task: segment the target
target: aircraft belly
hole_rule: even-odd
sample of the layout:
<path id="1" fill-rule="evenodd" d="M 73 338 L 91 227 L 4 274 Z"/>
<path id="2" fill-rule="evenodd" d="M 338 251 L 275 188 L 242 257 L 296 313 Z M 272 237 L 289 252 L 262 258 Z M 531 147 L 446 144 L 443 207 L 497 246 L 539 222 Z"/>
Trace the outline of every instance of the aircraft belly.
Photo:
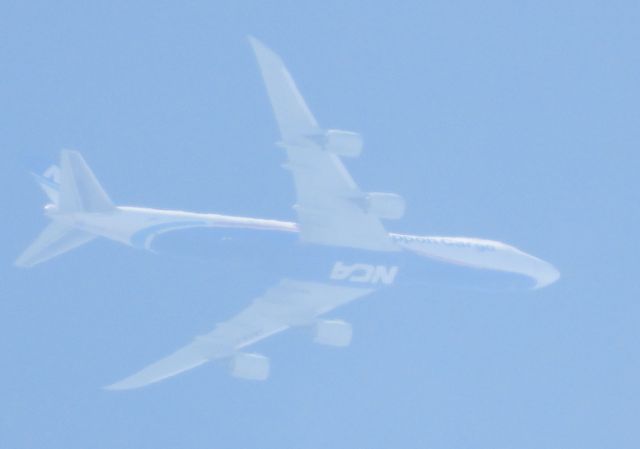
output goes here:
<path id="1" fill-rule="evenodd" d="M 215 272 L 225 277 L 237 275 L 242 279 L 266 277 L 270 279 L 286 278 L 335 284 L 375 288 L 400 284 L 422 286 L 431 285 L 489 289 L 531 288 L 535 283 L 529 277 L 509 272 L 476 268 L 420 256 L 410 252 L 382 252 L 308 244 L 299 241 L 295 233 L 233 229 L 210 228 L 185 230 L 178 232 L 160 235 L 154 243 L 153 249 L 161 253 L 178 254 L 188 257 L 210 260 Z"/>

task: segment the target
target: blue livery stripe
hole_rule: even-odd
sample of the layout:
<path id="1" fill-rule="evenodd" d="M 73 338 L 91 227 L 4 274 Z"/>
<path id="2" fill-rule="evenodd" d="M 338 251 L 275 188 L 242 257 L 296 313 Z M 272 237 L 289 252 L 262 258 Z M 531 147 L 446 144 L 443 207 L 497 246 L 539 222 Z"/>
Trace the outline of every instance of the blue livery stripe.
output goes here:
<path id="1" fill-rule="evenodd" d="M 161 233 L 185 228 L 202 227 L 208 226 L 208 223 L 204 221 L 177 221 L 175 222 L 167 222 L 147 227 L 140 230 L 133 234 L 130 240 L 130 243 L 133 247 L 141 249 L 148 249 L 149 240 L 154 238 L 157 235 Z"/>
<path id="2" fill-rule="evenodd" d="M 45 185 L 50 188 L 54 190 L 59 191 L 60 189 L 60 184 L 56 182 L 51 179 L 38 174 L 32 173 L 36 180 L 38 182 Z"/>

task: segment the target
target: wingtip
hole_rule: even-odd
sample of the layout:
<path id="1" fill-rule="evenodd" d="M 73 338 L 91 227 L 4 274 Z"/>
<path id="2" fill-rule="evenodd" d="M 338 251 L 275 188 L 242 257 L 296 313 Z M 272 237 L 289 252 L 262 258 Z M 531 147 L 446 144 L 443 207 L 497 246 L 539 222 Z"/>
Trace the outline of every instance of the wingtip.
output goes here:
<path id="1" fill-rule="evenodd" d="M 250 34 L 247 34 L 247 39 L 249 42 L 249 44 L 255 53 L 262 51 L 267 48 L 259 39 L 254 36 Z"/>
<path id="2" fill-rule="evenodd" d="M 18 257 L 13 263 L 14 267 L 23 269 L 32 267 L 34 264 L 32 261 L 30 264 L 24 254 Z"/>
<path id="3" fill-rule="evenodd" d="M 254 52 L 258 58 L 271 56 L 279 59 L 276 53 L 265 44 L 261 41 L 255 37 L 251 35 L 247 35 L 247 38 Z"/>
<path id="4" fill-rule="evenodd" d="M 140 385 L 133 385 L 128 382 L 126 382 L 126 378 L 125 380 L 119 381 L 109 385 L 103 386 L 102 389 L 108 391 L 121 391 L 134 389 L 140 387 Z"/>
<path id="5" fill-rule="evenodd" d="M 254 36 L 250 34 L 248 34 L 247 37 L 247 39 L 252 47 L 260 46 L 264 46 L 264 44 L 258 39 Z"/>

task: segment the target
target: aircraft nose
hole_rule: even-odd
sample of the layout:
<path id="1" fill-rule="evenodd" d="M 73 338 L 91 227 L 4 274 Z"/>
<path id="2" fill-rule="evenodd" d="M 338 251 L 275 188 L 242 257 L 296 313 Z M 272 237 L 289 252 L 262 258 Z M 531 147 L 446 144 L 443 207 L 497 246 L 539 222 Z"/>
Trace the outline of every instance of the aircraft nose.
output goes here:
<path id="1" fill-rule="evenodd" d="M 545 261 L 540 260 L 540 262 L 536 268 L 536 284 L 535 289 L 542 288 L 552 284 L 557 281 L 560 277 L 560 273 L 556 267 L 549 263 Z"/>

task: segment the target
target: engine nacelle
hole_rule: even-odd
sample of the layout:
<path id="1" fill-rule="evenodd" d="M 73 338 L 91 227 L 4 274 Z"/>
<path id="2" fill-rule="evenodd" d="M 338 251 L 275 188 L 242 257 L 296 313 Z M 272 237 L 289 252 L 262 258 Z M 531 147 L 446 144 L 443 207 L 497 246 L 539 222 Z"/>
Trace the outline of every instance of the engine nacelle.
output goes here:
<path id="1" fill-rule="evenodd" d="M 317 322 L 315 332 L 314 342 L 325 345 L 340 347 L 346 347 L 351 343 L 352 335 L 352 327 L 349 323 L 339 320 L 323 320 Z"/>
<path id="2" fill-rule="evenodd" d="M 360 156 L 363 146 L 363 138 L 357 133 L 348 131 L 336 130 L 327 130 L 325 134 L 325 139 L 324 148 L 328 151 L 339 156 L 354 158 Z"/>
<path id="3" fill-rule="evenodd" d="M 373 192 L 367 194 L 366 201 L 367 211 L 379 218 L 393 220 L 402 218 L 405 211 L 405 200 L 399 195 L 391 193 L 383 193 Z"/>
<path id="4" fill-rule="evenodd" d="M 270 367 L 270 363 L 269 358 L 259 354 L 243 353 L 238 353 L 232 358 L 230 367 L 231 375 L 238 378 L 250 380 L 265 380 L 269 377 Z"/>

